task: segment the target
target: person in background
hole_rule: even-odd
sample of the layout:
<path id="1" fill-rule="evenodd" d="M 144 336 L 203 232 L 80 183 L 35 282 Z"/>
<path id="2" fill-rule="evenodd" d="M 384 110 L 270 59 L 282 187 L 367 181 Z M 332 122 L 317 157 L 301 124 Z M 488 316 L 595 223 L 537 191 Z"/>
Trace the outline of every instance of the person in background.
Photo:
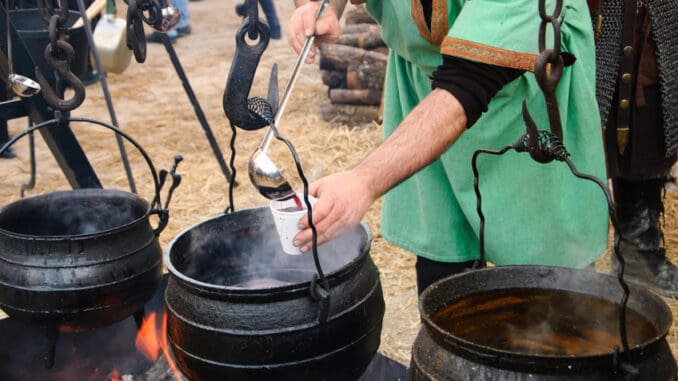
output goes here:
<path id="1" fill-rule="evenodd" d="M 516 141 L 526 132 L 520 111 L 523 99 L 541 129 L 549 129 L 545 102 L 532 72 L 538 55 L 539 1 L 515 0 L 436 1 L 432 0 L 351 0 L 355 3 L 365 3 L 366 10 L 380 24 L 382 37 L 390 49 L 385 84 L 383 127 L 385 140 L 353 168 L 321 178 L 309 186 L 309 193 L 318 198 L 312 212 L 320 244 L 340 235 L 360 221 L 374 201 L 383 196 L 380 234 L 388 241 L 417 255 L 416 269 L 419 292 L 438 279 L 467 270 L 479 256 L 479 224 L 471 160 L 478 148 L 499 149 Z M 606 250 L 608 225 L 607 207 L 604 195 L 596 185 L 578 180 L 563 163 L 538 164 L 526 153 L 499 156 L 485 155 L 479 162 L 480 182 L 486 225 L 485 255 L 495 265 L 528 264 L 585 268 Z M 560 18 L 562 50 L 577 57 L 575 63 L 565 68 L 556 91 L 562 116 L 564 143 L 579 171 L 605 179 L 604 148 L 596 116 L 594 43 L 591 21 L 586 1 L 565 0 Z M 320 3 L 296 0 L 297 9 L 290 19 L 288 42 L 298 53 L 309 36 L 316 34 L 315 43 L 331 42 L 340 36 L 339 18 L 347 1 L 333 0 L 319 21 L 314 21 Z M 294 243 L 305 252 L 311 249 L 312 232 L 304 218 Z M 546 9 L 554 9 L 555 0 L 547 0 Z M 315 50 L 310 51 L 308 62 L 315 60 Z"/>
<path id="2" fill-rule="evenodd" d="M 277 40 L 282 38 L 281 31 L 281 26 L 278 18 L 273 0 L 259 0 L 259 4 L 264 12 L 267 22 L 270 28 L 270 37 Z M 235 9 L 237 14 L 242 17 L 246 17 L 246 2 L 236 5 Z"/>
<path id="3" fill-rule="evenodd" d="M 678 44 L 678 9 L 674 0 L 639 1 L 633 0 L 590 1 L 595 14 L 602 16 L 602 26 L 596 41 L 597 71 L 597 94 L 604 133 L 609 176 L 611 180 L 619 231 L 614 232 L 621 237 L 620 252 L 626 264 L 624 275 L 666 296 L 678 297 L 678 267 L 667 259 L 662 226 L 664 185 L 672 166 L 676 163 L 678 146 L 678 56 L 675 51 Z M 611 271 L 616 272 L 619 264 L 613 255 Z"/>
<path id="4" fill-rule="evenodd" d="M 175 8 L 179 11 L 180 15 L 179 19 L 174 28 L 166 32 L 167 35 L 171 43 L 175 43 L 179 37 L 183 37 L 191 33 L 192 30 L 189 22 L 190 16 L 188 5 L 189 0 L 173 0 L 172 3 Z M 147 37 L 148 42 L 161 43 L 162 41 L 162 33 L 157 31 L 152 31 Z"/>

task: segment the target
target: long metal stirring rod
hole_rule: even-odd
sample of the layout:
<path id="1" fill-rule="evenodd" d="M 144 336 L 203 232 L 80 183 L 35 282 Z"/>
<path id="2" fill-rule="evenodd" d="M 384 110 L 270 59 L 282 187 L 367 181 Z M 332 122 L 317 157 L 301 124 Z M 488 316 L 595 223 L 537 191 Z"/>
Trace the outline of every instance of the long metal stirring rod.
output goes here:
<path id="1" fill-rule="evenodd" d="M 295 65 L 291 76 L 280 103 L 274 116 L 274 125 L 277 127 L 285 109 L 291 94 L 291 91 L 295 84 L 301 68 L 306 60 L 315 38 L 315 36 L 311 34 L 306 40 Z M 270 144 L 273 136 L 273 129 L 269 126 L 259 146 L 260 150 L 265 152 Z M 320 19 L 326 8 L 329 3 L 329 0 L 322 0 L 316 16 L 316 21 Z"/>

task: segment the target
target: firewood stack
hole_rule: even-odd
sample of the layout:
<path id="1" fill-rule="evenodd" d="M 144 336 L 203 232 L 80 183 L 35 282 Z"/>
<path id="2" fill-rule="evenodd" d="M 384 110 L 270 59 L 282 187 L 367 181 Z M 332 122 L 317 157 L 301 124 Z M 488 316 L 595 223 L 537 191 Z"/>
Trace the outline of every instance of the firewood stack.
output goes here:
<path id="1" fill-rule="evenodd" d="M 328 86 L 329 104 L 322 104 L 320 108 L 322 118 L 326 121 L 336 124 L 358 125 L 381 121 L 381 107 L 383 95 L 383 88 L 388 50 L 380 34 L 380 28 L 366 12 L 363 6 L 356 6 L 347 9 L 344 16 L 345 23 L 340 38 L 333 43 L 321 44 L 319 48 L 320 58 L 320 66 L 323 83 Z"/>

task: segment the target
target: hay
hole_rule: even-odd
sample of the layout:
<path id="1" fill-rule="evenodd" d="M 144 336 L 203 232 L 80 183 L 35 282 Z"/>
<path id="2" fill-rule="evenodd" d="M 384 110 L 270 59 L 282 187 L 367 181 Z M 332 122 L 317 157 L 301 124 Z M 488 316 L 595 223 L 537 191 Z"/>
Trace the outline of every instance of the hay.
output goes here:
<path id="1" fill-rule="evenodd" d="M 184 179 L 172 198 L 169 224 L 160 237 L 163 247 L 180 232 L 194 224 L 222 212 L 228 205 L 228 186 L 163 47 L 149 43 L 147 60 L 143 65 L 133 62 L 123 75 L 110 74 L 107 78 L 120 126 L 147 150 L 157 168 L 169 168 L 177 152 L 185 158 L 178 168 Z M 308 181 L 352 166 L 381 140 L 381 130 L 377 124 L 354 129 L 348 126 L 331 127 L 318 116 L 319 104 L 326 102 L 326 87 L 321 83 L 318 65 L 306 65 L 278 129 L 295 144 Z M 235 15 L 230 2 L 190 2 L 193 34 L 180 39 L 175 48 L 227 162 L 230 155 L 231 128 L 222 108 L 222 97 L 234 49 L 235 33 L 241 22 Z M 411 345 L 419 329 L 413 255 L 385 242 L 379 233 L 379 213 L 381 204 L 377 202 L 364 218 L 374 235 L 371 254 L 380 271 L 386 306 L 380 351 L 399 362 L 409 364 Z M 113 134 L 90 126 L 73 124 L 73 129 L 105 187 L 129 190 Z M 235 209 L 265 205 L 267 200 L 260 196 L 249 182 L 246 172 L 248 158 L 260 141 L 264 131 L 251 132 L 239 130 L 236 136 L 236 173 L 239 186 L 235 188 Z M 265 96 L 269 72 L 275 62 L 279 65 L 280 89 L 286 85 L 296 57 L 285 41 L 272 41 L 261 61 L 250 95 Z M 23 139 L 17 145 L 19 159 L 0 161 L 0 199 L 3 205 L 19 199 L 19 187 L 29 179 L 27 140 Z M 71 188 L 42 140 L 37 134 L 37 183 L 30 195 Z M 678 260 L 678 192 L 667 197 L 665 224 L 669 257 Z M 110 122 L 101 88 L 96 84 L 88 87 L 86 102 L 72 114 Z M 126 144 L 139 194 L 148 200 L 154 195 L 149 173 L 140 155 Z M 268 153 L 296 188 L 301 187 L 291 155 L 282 143 L 274 141 Z M 291 13 L 292 2 L 277 2 L 283 26 Z M 668 337 L 674 355 L 678 356 L 678 328 L 674 325 Z M 25 120 L 12 120 L 9 131 L 14 135 L 25 128 Z M 667 300 L 674 317 L 678 316 L 678 300 Z M 600 260 L 602 265 L 609 255 Z"/>

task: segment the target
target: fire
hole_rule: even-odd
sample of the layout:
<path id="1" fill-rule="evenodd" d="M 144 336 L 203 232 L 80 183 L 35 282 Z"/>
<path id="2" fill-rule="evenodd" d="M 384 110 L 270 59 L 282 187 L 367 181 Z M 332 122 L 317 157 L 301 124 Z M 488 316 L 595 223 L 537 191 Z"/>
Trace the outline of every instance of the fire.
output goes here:
<path id="1" fill-rule="evenodd" d="M 163 311 L 160 324 L 158 324 L 157 313 L 153 312 L 143 319 L 142 323 L 136 338 L 135 343 L 137 350 L 150 360 L 154 362 L 157 360 L 161 352 L 162 352 L 169 365 L 169 366 L 177 380 L 183 380 L 181 373 L 177 367 L 171 354 L 168 347 L 167 330 L 167 312 Z"/>
<path id="2" fill-rule="evenodd" d="M 122 381 L 122 378 L 120 377 L 117 369 L 115 369 L 111 372 L 110 381 Z"/>
<path id="3" fill-rule="evenodd" d="M 152 312 L 148 317 L 145 316 L 143 320 L 137 336 L 135 340 L 135 345 L 138 351 L 151 361 L 155 362 L 159 356 L 160 350 L 160 340 L 158 340 L 160 334 L 157 327 L 156 320 L 156 312 Z"/>

